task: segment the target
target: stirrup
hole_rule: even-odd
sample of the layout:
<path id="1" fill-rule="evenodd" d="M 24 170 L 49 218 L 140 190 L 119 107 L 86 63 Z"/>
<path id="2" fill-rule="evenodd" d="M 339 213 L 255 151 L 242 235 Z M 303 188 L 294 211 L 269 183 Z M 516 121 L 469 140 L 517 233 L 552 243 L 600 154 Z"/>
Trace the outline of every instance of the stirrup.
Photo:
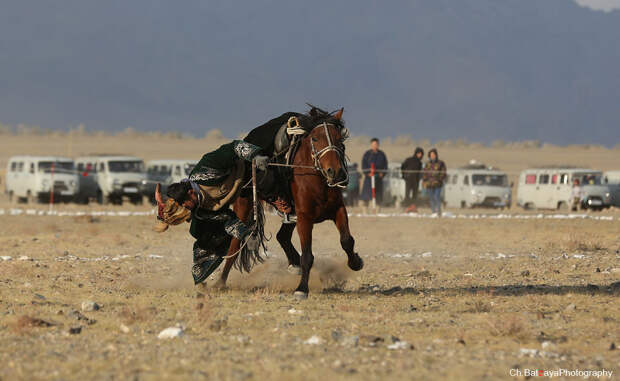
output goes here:
<path id="1" fill-rule="evenodd" d="M 285 224 L 294 224 L 297 222 L 297 218 L 296 214 L 288 213 L 283 213 L 279 211 L 277 211 L 277 213 L 282 219 L 282 223 Z"/>

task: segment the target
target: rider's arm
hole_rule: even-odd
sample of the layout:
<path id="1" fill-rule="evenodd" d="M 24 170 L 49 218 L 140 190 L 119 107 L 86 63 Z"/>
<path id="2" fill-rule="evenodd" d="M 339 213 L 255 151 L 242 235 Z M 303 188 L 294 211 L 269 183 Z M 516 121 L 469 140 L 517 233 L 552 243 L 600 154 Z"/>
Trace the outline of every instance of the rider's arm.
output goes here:
<path id="1" fill-rule="evenodd" d="M 261 153 L 261 148 L 253 144 L 240 140 L 234 140 L 233 143 L 233 150 L 236 156 L 242 159 L 247 161 L 251 161 L 257 156 Z"/>

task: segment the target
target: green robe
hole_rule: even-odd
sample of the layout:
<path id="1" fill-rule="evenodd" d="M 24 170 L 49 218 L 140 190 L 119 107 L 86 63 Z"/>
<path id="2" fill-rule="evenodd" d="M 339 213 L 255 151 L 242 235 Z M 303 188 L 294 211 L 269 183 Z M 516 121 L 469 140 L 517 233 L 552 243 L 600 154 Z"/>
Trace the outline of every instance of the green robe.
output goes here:
<path id="1" fill-rule="evenodd" d="M 212 186 L 221 184 L 226 177 L 230 175 L 235 165 L 235 161 L 239 159 L 250 161 L 261 152 L 261 148 L 250 143 L 240 140 L 235 140 L 230 143 L 224 144 L 217 149 L 204 155 L 191 172 L 189 176 L 189 180 L 200 185 Z"/>
<path id="2" fill-rule="evenodd" d="M 230 244 L 232 237 L 243 240 L 249 232 L 249 228 L 227 207 L 214 211 L 198 207 L 192 213 L 192 219 L 189 233 L 196 239 L 193 249 L 194 264 L 192 268 L 192 274 L 196 285 L 204 280 L 221 264 Z M 232 173 L 238 160 L 252 161 L 261 151 L 260 147 L 240 140 L 235 140 L 230 143 L 222 145 L 217 149 L 204 155 L 191 172 L 189 176 L 190 181 L 203 186 L 216 186 L 222 184 Z M 199 192 L 199 204 L 203 203 L 203 195 Z"/>

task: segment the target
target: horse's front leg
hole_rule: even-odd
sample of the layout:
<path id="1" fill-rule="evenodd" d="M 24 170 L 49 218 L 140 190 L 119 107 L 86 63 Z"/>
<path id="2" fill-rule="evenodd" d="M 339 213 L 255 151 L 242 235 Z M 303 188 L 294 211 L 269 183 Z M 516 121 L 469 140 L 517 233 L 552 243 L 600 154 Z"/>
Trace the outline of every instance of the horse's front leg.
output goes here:
<path id="1" fill-rule="evenodd" d="M 297 228 L 300 240 L 302 250 L 301 261 L 301 268 L 302 272 L 301 276 L 301 280 L 294 294 L 298 298 L 303 299 L 307 298 L 309 291 L 308 283 L 310 271 L 313 264 L 312 243 L 312 235 L 313 223 L 311 219 L 302 215 L 298 215 Z"/>
<path id="2" fill-rule="evenodd" d="M 215 285 L 216 288 L 222 289 L 226 288 L 227 279 L 231 269 L 237 259 L 238 254 L 233 256 L 233 254 L 239 252 L 241 243 L 240 240 L 236 238 L 232 238 L 227 254 L 227 258 L 219 279 Z M 237 216 L 242 222 L 247 223 L 250 217 L 250 213 L 252 209 L 252 198 L 242 197 L 238 197 L 233 205 L 233 209 Z"/>
<path id="3" fill-rule="evenodd" d="M 357 271 L 361 270 L 365 264 L 362 259 L 354 250 L 355 241 L 350 232 L 346 207 L 343 204 L 338 210 L 334 221 L 340 233 L 340 240 L 341 246 L 348 256 L 348 265 L 352 270 Z"/>
<path id="4" fill-rule="evenodd" d="M 240 240 L 233 238 L 230 245 L 227 253 L 227 257 L 225 261 L 224 267 L 220 275 L 220 277 L 214 286 L 214 287 L 222 290 L 227 288 L 226 284 L 228 276 L 238 256 L 238 254 L 231 258 L 231 255 L 240 249 Z"/>
<path id="5" fill-rule="evenodd" d="M 301 265 L 300 256 L 298 252 L 292 243 L 292 237 L 296 224 L 282 224 L 276 236 L 278 241 L 285 253 L 287 257 L 289 265 L 289 271 L 294 274 L 301 275 Z"/>

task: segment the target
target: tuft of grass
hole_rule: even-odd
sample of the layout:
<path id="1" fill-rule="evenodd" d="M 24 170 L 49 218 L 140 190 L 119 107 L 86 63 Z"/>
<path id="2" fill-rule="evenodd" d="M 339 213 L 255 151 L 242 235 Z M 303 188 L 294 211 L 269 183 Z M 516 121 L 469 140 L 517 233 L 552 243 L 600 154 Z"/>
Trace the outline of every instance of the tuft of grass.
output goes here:
<path id="1" fill-rule="evenodd" d="M 33 317 L 26 315 L 21 315 L 15 322 L 12 327 L 14 332 L 20 334 L 27 333 L 33 328 L 42 327 L 47 328 L 45 327 L 50 327 L 56 325 L 55 323 L 38 318 Z"/>
<path id="2" fill-rule="evenodd" d="M 120 313 L 120 316 L 126 324 L 130 325 L 136 323 L 148 321 L 152 318 L 154 314 L 152 308 L 142 308 L 140 307 L 136 308 L 124 307 Z"/>
<path id="3" fill-rule="evenodd" d="M 529 330 L 527 325 L 523 318 L 517 315 L 509 315 L 511 316 L 497 317 L 493 320 L 488 320 L 490 334 L 499 337 L 511 337 L 521 341 L 523 341 L 527 339 L 529 335 Z"/>
<path id="4" fill-rule="evenodd" d="M 61 228 L 55 223 L 49 223 L 46 227 L 46 231 L 53 233 L 57 233 L 61 232 Z"/>
<path id="5" fill-rule="evenodd" d="M 74 217 L 74 222 L 80 224 L 92 224 L 101 222 L 101 218 L 95 216 L 89 215 L 81 215 L 83 216 L 78 216 Z"/>
<path id="6" fill-rule="evenodd" d="M 478 299 L 478 300 L 473 301 L 473 303 L 468 303 L 471 307 L 467 309 L 463 312 L 478 313 L 487 313 L 491 311 L 491 307 L 490 303 L 486 302 L 483 300 Z"/>
<path id="7" fill-rule="evenodd" d="M 571 233 L 564 236 L 564 238 L 559 242 L 549 242 L 547 246 L 551 250 L 560 250 L 568 252 L 589 252 L 605 250 L 607 249 L 602 243 L 603 239 L 599 236 L 589 234 L 588 235 L 575 234 Z"/>

